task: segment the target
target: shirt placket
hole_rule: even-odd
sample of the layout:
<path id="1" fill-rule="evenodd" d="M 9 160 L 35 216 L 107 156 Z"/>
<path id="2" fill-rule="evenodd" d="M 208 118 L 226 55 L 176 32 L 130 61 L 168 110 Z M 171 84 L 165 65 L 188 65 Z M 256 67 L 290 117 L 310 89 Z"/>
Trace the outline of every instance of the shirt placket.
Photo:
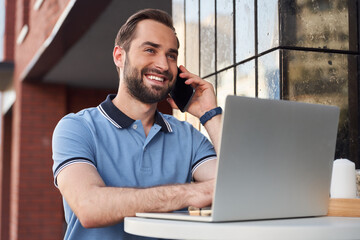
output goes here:
<path id="1" fill-rule="evenodd" d="M 141 170 L 147 172 L 152 172 L 152 158 L 155 157 L 151 155 L 151 142 L 154 138 L 159 132 L 161 128 L 159 125 L 155 124 L 151 129 L 148 135 L 145 140 L 142 151 Z"/>

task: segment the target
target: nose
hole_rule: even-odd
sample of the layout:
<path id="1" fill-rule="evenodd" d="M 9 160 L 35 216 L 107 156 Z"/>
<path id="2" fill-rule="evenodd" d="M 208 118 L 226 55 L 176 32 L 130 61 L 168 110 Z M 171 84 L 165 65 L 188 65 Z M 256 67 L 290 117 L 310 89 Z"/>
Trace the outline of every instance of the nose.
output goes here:
<path id="1" fill-rule="evenodd" d="M 166 55 L 158 55 L 155 61 L 155 67 L 160 70 L 163 71 L 167 71 L 169 69 L 169 65 L 168 60 Z"/>

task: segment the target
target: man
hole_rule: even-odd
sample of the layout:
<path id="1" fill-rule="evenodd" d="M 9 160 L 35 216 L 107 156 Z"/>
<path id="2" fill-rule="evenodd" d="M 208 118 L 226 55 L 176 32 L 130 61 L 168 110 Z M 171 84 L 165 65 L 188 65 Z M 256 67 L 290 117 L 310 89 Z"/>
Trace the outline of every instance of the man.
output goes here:
<path id="1" fill-rule="evenodd" d="M 123 229 L 123 219 L 127 216 L 135 216 L 135 212 L 168 212 L 189 206 L 202 207 L 211 205 L 216 161 L 216 155 L 213 147 L 208 140 L 188 123 L 179 121 L 171 116 L 161 114 L 157 110 L 157 103 L 167 97 L 176 80 L 177 70 L 178 40 L 169 15 L 161 10 L 147 9 L 132 15 L 119 31 L 113 52 L 113 59 L 119 73 L 120 82 L 117 95 L 109 95 L 106 100 L 96 108 L 84 109 L 78 113 L 65 116 L 58 124 L 53 134 L 53 154 L 54 164 L 53 168 L 55 181 L 64 199 L 65 218 L 68 225 L 65 239 L 130 239 Z M 217 147 L 221 118 L 220 114 L 204 114 L 217 107 L 215 94 L 212 85 L 187 71 L 185 67 L 181 66 L 181 77 L 188 79 L 186 83 L 192 85 L 196 91 L 187 112 L 202 119 L 212 141 Z M 177 108 L 172 99 L 167 99 L 172 107 Z M 191 179 L 196 182 L 190 184 Z"/>

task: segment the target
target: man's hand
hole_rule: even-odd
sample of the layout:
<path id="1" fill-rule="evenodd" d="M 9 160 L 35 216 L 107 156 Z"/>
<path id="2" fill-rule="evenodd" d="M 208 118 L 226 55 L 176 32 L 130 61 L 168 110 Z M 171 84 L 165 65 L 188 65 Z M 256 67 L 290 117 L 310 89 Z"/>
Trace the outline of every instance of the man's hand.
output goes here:
<path id="1" fill-rule="evenodd" d="M 191 114 L 198 118 L 199 118 L 205 113 L 213 108 L 217 107 L 217 103 L 214 88 L 212 84 L 202 79 L 198 76 L 189 72 L 184 66 L 180 66 L 181 73 L 180 74 L 181 77 L 187 79 L 185 83 L 192 86 L 195 90 L 195 93 L 187 110 Z M 175 102 L 171 98 L 167 100 L 173 108 L 177 109 Z"/>
<path id="2" fill-rule="evenodd" d="M 198 118 L 202 116 L 208 111 L 213 109 L 217 107 L 217 103 L 216 96 L 214 88 L 212 84 L 202 79 L 198 76 L 189 72 L 184 66 L 180 66 L 181 73 L 181 77 L 187 79 L 185 83 L 190 85 L 195 89 L 195 93 L 188 108 L 187 112 L 188 112 Z M 221 115 L 217 115 L 210 120 L 206 122 L 204 126 L 208 133 L 212 142 L 216 152 L 218 153 L 220 135 L 221 123 Z M 173 99 L 169 98 L 168 101 L 172 108 L 178 109 Z"/>
<path id="3" fill-rule="evenodd" d="M 191 206 L 199 208 L 210 206 L 212 202 L 213 192 L 214 190 L 215 180 L 210 180 L 205 182 L 193 183 L 191 185 L 191 190 L 189 191 L 193 192 L 193 196 L 191 196 L 188 200 L 188 205 Z"/>

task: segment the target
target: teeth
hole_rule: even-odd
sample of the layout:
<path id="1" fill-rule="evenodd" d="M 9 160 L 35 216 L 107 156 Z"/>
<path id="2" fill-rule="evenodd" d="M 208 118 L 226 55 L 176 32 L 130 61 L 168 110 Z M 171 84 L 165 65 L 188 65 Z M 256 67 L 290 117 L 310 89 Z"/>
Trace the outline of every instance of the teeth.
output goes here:
<path id="1" fill-rule="evenodd" d="M 150 75 L 149 74 L 148 78 L 154 80 L 163 82 L 164 80 L 165 79 L 156 76 Z"/>

